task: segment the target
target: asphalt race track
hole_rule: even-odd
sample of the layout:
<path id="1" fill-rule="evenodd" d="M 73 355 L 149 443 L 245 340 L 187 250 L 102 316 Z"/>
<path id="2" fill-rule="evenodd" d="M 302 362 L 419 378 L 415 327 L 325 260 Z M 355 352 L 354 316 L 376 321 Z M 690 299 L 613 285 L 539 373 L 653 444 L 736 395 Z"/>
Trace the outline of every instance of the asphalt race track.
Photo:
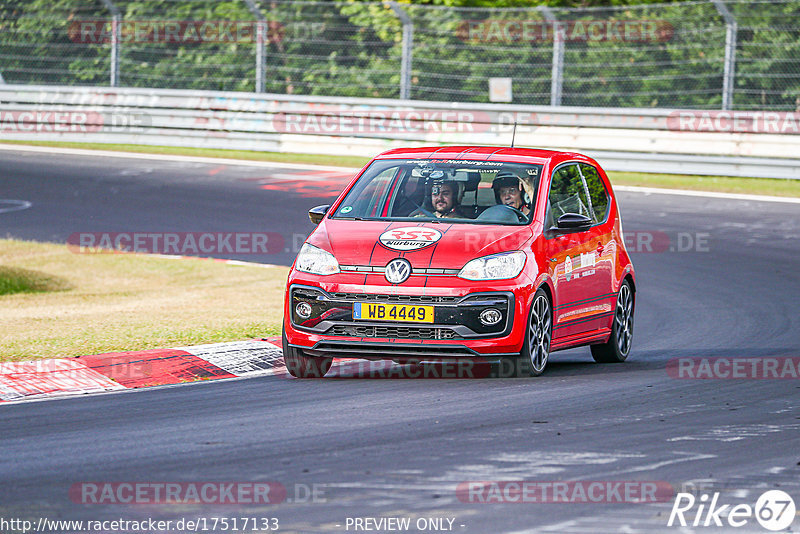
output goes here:
<path id="1" fill-rule="evenodd" d="M 0 408 L 0 516 L 36 519 L 172 519 L 206 517 L 277 517 L 281 532 L 355 532 L 353 518 L 410 517 L 412 533 L 418 519 L 450 518 L 453 532 L 680 532 L 666 526 L 675 494 L 656 504 L 621 502 L 503 503 L 463 502 L 455 492 L 460 483 L 474 481 L 653 481 L 710 495 L 719 491 L 719 503 L 750 503 L 768 489 L 783 489 L 800 505 L 800 379 L 675 379 L 666 370 L 670 359 L 690 357 L 763 358 L 800 357 L 800 205 L 619 192 L 625 231 L 641 250 L 633 253 L 638 285 L 634 349 L 628 363 L 596 365 L 585 348 L 555 354 L 542 378 L 413 380 L 371 378 L 357 371 L 338 378 L 305 381 L 276 377 L 198 383 L 173 387 L 11 405 Z M 331 198 L 348 177 L 292 170 L 0 151 L 0 199 L 30 201 L 30 208 L 0 213 L 0 235 L 64 243 L 74 232 L 269 231 L 284 236 L 283 252 L 239 259 L 288 265 L 293 257 L 293 236 L 310 232 L 306 209 Z M 97 505 L 72 502 L 69 492 L 74 483 L 89 482 L 277 482 L 287 489 L 286 501 L 263 505 Z M 685 528 L 697 532 L 768 532 L 752 517 L 743 528 Z"/>

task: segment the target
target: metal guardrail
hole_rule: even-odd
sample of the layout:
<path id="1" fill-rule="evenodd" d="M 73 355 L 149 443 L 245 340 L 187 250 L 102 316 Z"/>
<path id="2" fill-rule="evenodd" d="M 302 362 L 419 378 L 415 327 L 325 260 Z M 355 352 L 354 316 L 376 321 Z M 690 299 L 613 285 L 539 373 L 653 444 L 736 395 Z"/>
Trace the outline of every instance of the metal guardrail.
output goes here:
<path id="1" fill-rule="evenodd" d="M 596 158 L 609 170 L 644 172 L 800 179 L 800 115 L 775 113 L 621 108 L 586 108 L 391 100 L 156 89 L 0 85 L 0 139 L 136 144 L 370 156 L 391 147 L 453 144 L 509 145 L 513 124 L 517 123 L 516 145 L 584 152 Z"/>

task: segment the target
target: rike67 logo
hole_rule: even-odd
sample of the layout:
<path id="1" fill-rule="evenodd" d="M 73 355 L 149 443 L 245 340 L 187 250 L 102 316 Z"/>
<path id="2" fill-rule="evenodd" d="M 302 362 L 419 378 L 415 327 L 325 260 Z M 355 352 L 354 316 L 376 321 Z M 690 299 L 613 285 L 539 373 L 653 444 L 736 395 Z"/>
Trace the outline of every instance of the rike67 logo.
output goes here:
<path id="1" fill-rule="evenodd" d="M 690 524 L 694 527 L 725 527 L 738 528 L 747 525 L 754 519 L 764 528 L 771 531 L 778 531 L 787 529 L 792 523 L 796 514 L 796 508 L 792 497 L 782 490 L 769 490 L 762 494 L 756 501 L 755 506 L 743 503 L 734 505 L 719 503 L 720 492 L 716 492 L 710 497 L 705 492 L 697 497 L 690 493 L 677 493 L 667 525 L 685 527 Z"/>

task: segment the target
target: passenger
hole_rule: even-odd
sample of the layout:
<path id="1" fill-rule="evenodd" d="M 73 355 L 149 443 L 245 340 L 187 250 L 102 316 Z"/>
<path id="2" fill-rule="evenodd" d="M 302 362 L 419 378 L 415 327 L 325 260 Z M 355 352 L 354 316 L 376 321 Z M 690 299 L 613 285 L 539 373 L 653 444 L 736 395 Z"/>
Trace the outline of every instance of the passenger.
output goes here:
<path id="1" fill-rule="evenodd" d="M 495 195 L 496 203 L 506 205 L 517 209 L 527 216 L 530 214 L 530 207 L 524 198 L 525 194 L 520 178 L 515 174 L 506 170 L 499 171 L 491 186 Z"/>
<path id="2" fill-rule="evenodd" d="M 452 181 L 447 181 L 439 183 L 434 183 L 431 189 L 431 204 L 433 211 L 433 215 L 438 218 L 463 218 L 464 216 L 460 211 L 459 206 L 463 190 L 462 184 Z M 423 211 L 418 210 L 411 216 L 418 217 L 427 215 Z"/>

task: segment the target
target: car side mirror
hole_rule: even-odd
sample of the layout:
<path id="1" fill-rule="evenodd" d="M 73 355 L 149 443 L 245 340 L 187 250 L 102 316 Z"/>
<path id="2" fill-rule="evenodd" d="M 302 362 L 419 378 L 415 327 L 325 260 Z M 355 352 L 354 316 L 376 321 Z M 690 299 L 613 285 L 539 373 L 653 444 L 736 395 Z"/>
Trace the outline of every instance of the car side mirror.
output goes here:
<path id="1" fill-rule="evenodd" d="M 565 213 L 558 218 L 557 223 L 557 229 L 566 232 L 575 232 L 588 230 L 593 224 L 592 219 L 585 215 L 573 213 Z"/>
<path id="2" fill-rule="evenodd" d="M 310 220 L 313 224 L 318 225 L 322 220 L 330 208 L 330 205 L 321 205 L 312 208 L 308 211 L 308 215 Z"/>

